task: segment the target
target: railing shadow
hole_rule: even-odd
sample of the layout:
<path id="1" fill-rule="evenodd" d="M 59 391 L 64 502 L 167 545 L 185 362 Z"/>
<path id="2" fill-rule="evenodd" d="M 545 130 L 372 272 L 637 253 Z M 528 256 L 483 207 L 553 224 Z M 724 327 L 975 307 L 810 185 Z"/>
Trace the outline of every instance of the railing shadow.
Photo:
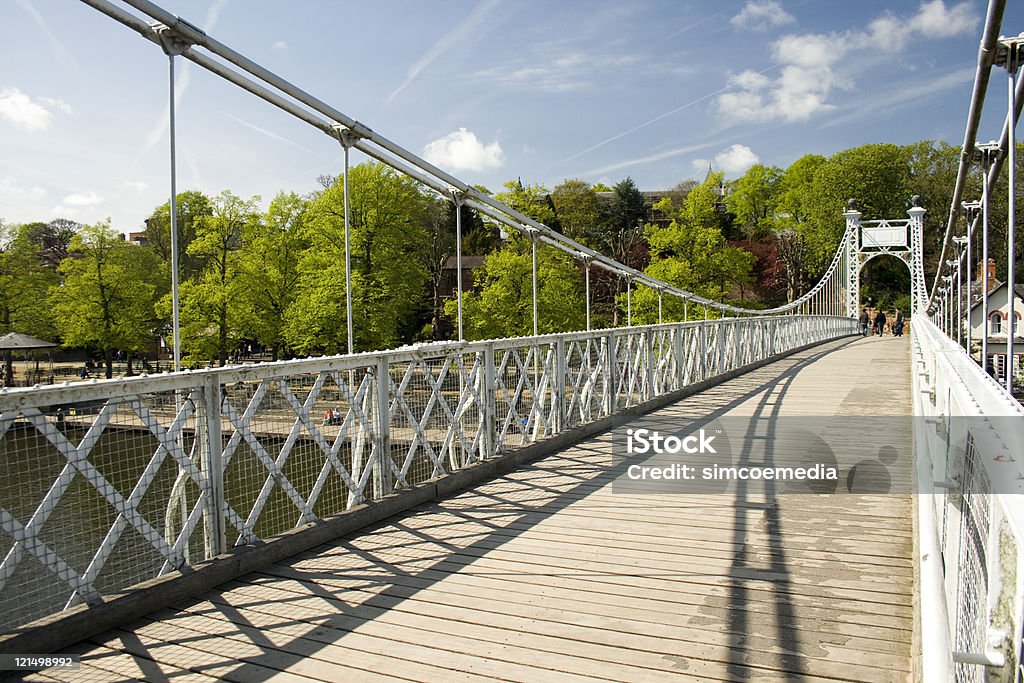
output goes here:
<path id="1" fill-rule="evenodd" d="M 426 643 L 410 641 L 408 630 L 385 616 L 392 610 L 414 609 L 405 602 L 448 587 L 439 585 L 454 572 L 468 572 L 484 588 L 505 574 L 540 576 L 556 582 L 583 574 L 597 581 L 608 579 L 603 590 L 613 594 L 615 574 L 588 573 L 567 559 L 553 567 L 525 556 L 506 563 L 512 569 L 501 570 L 490 557 L 527 531 L 606 486 L 626 465 L 609 466 L 573 452 L 593 450 L 607 455 L 609 432 L 499 480 L 446 500 L 432 502 L 399 517 L 307 553 L 188 603 L 182 609 L 136 625 L 129 631 L 97 637 L 93 641 L 133 653 L 147 679 L 160 680 L 150 662 L 246 681 L 268 680 L 276 670 L 310 667 L 309 660 L 329 671 L 348 656 L 358 673 L 388 672 L 388 661 L 397 658 L 408 668 L 435 667 L 492 676 L 491 663 L 478 670 L 482 657 L 451 638 L 451 648 L 438 660 Z M 751 658 L 748 643 L 765 634 L 753 632 L 746 613 L 751 581 L 768 581 L 780 593 L 789 590 L 789 571 L 781 543 L 782 527 L 772 489 L 767 505 L 753 504 L 742 486 L 735 496 L 733 543 L 738 547 L 728 573 L 728 673 L 740 681 L 756 676 L 764 664 Z M 774 418 L 791 382 L 801 370 L 853 342 L 845 341 L 794 359 L 786 359 L 713 388 L 718 406 L 702 415 L 696 423 L 711 422 L 761 394 L 752 426 Z M 787 600 L 775 600 L 776 633 L 781 650 L 771 672 L 778 675 L 780 667 L 797 681 L 805 672 L 797 652 L 799 641 L 793 605 Z M 748 562 L 745 516 L 752 507 L 764 509 L 769 537 L 770 566 L 761 578 Z M 639 572 L 644 577 L 682 578 L 685 572 Z M 515 666 L 516 647 L 509 647 L 500 666 Z M 477 609 L 502 614 L 500 594 L 494 606 L 478 605 Z M 450 633 L 434 632 L 429 638 L 456 636 L 463 623 Z M 444 631 L 443 623 L 434 619 L 424 628 Z M 162 632 L 173 634 L 168 643 L 154 635 Z M 199 661 L 188 656 L 189 650 L 204 654 Z M 229 656 L 221 640 L 226 638 L 230 641 Z M 93 661 L 100 667 L 102 654 Z"/>

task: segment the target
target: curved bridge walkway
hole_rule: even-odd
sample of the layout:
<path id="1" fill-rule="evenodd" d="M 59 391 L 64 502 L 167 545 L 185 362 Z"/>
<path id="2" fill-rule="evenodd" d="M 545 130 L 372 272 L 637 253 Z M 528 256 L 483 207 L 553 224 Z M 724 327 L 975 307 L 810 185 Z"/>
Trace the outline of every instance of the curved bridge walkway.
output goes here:
<path id="1" fill-rule="evenodd" d="M 739 494 L 637 495 L 611 492 L 611 434 L 607 433 L 496 480 L 225 585 L 219 590 L 78 645 L 83 667 L 66 675 L 74 681 L 126 680 L 343 681 L 353 680 L 508 681 L 906 681 L 910 676 L 913 621 L 912 506 L 911 495 L 778 495 L 766 500 Z M 836 341 L 789 357 L 660 410 L 658 418 L 740 415 L 771 421 L 783 416 L 910 415 L 909 339 L 888 337 Z M 909 432 L 885 437 L 888 444 L 909 453 Z M 28 676 L 28 680 L 51 680 L 49 671 Z"/>

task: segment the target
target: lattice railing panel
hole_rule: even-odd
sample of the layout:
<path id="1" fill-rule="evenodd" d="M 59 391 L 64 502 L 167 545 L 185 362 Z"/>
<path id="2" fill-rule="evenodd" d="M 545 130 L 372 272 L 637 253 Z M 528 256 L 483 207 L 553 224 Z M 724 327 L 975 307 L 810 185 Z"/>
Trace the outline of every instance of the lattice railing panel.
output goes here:
<path id="1" fill-rule="evenodd" d="M 776 330 L 765 321 L 731 320 L 687 323 L 458 344 L 429 345 L 372 354 L 315 359 L 0 392 L 0 626 L 9 628 L 216 555 L 235 545 L 254 542 L 342 512 L 356 504 L 402 490 L 686 386 L 769 353 L 764 335 Z M 790 317 L 770 348 L 778 351 L 855 331 L 854 320 Z"/>

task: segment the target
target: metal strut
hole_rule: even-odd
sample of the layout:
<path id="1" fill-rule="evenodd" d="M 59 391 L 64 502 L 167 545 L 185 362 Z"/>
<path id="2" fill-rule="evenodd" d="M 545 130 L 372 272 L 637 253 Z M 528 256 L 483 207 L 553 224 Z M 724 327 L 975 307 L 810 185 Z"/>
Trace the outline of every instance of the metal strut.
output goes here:
<path id="1" fill-rule="evenodd" d="M 354 351 L 354 334 L 351 273 L 350 196 L 349 183 L 350 149 L 358 143 L 362 136 L 348 128 L 339 125 L 334 127 L 336 136 L 343 148 L 344 152 L 343 183 L 344 211 L 344 241 L 345 259 L 347 351 L 351 355 Z"/>

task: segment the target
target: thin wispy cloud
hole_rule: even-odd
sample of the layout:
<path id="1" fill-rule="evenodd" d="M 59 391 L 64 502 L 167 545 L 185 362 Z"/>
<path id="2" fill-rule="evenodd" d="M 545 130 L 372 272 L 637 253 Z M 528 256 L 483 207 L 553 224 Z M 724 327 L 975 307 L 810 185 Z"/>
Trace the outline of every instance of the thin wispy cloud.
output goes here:
<path id="1" fill-rule="evenodd" d="M 590 54 L 576 49 L 548 55 L 542 54 L 531 60 L 524 59 L 513 63 L 480 70 L 470 75 L 471 79 L 491 87 L 516 88 L 553 93 L 570 92 L 593 86 L 607 85 L 610 74 L 618 70 L 636 69 L 641 60 L 638 56 L 629 54 Z M 595 76 L 601 82 L 595 83 Z"/>
<path id="2" fill-rule="evenodd" d="M 440 57 L 450 50 L 471 40 L 482 38 L 488 16 L 500 5 L 500 0 L 484 0 L 475 7 L 471 13 L 450 31 L 440 38 L 426 53 L 410 67 L 403 82 L 388 96 L 386 102 L 390 103 L 406 88 L 428 67 Z"/>
<path id="3" fill-rule="evenodd" d="M 952 71 L 941 69 L 934 79 L 923 79 L 917 75 L 912 81 L 895 83 L 887 92 L 874 94 L 868 101 L 849 107 L 845 107 L 842 115 L 829 117 L 819 128 L 828 128 L 856 123 L 868 123 L 873 120 L 890 116 L 893 112 L 919 105 L 923 99 L 933 98 L 955 88 L 960 88 L 973 82 L 976 70 L 975 66 L 966 66 Z"/>
<path id="4" fill-rule="evenodd" d="M 129 167 L 129 171 L 133 171 L 141 160 L 167 133 L 169 126 L 169 106 L 165 106 L 162 115 L 146 137 L 143 147 L 133 162 Z M 178 60 L 182 65 L 181 69 L 176 72 L 174 106 L 178 108 L 190 83 L 191 75 L 191 63 L 186 60 Z M 202 30 L 208 33 L 214 28 L 223 9 L 227 4 L 227 0 L 214 0 L 207 12 Z"/>
<path id="5" fill-rule="evenodd" d="M 731 86 L 727 86 L 697 98 L 671 110 L 663 113 L 638 125 L 603 140 L 581 151 L 562 159 L 546 169 L 554 168 L 594 151 L 606 145 L 623 138 L 709 99 L 726 91 Z M 776 63 L 757 73 L 763 74 L 777 67 Z"/>
<path id="6" fill-rule="evenodd" d="M 714 141 L 680 147 L 637 158 L 627 160 L 585 171 L 580 175 L 587 176 L 594 176 L 621 170 L 627 168 L 644 165 L 687 154 L 723 144 L 722 140 Z"/>
<path id="7" fill-rule="evenodd" d="M 315 156 L 319 156 L 316 152 L 274 132 L 243 120 L 225 111 L 219 111 L 220 114 L 253 131 L 272 139 L 289 145 L 306 152 Z"/>
<path id="8" fill-rule="evenodd" d="M 17 4 L 33 19 L 45 35 L 49 44 L 52 55 L 57 61 L 61 65 L 68 68 L 72 68 L 78 72 L 82 73 L 83 69 L 62 41 L 57 38 L 50 29 L 48 24 L 36 8 L 27 0 L 16 0 Z"/>
<path id="9" fill-rule="evenodd" d="M 702 26 L 723 15 L 724 11 L 719 11 L 697 20 L 677 29 L 657 42 L 656 45 L 668 41 Z"/>
<path id="10" fill-rule="evenodd" d="M 24 186 L 20 184 L 18 180 L 11 178 L 0 178 L 0 204 L 12 205 L 38 202 L 45 198 L 47 190 L 40 186 Z"/>

